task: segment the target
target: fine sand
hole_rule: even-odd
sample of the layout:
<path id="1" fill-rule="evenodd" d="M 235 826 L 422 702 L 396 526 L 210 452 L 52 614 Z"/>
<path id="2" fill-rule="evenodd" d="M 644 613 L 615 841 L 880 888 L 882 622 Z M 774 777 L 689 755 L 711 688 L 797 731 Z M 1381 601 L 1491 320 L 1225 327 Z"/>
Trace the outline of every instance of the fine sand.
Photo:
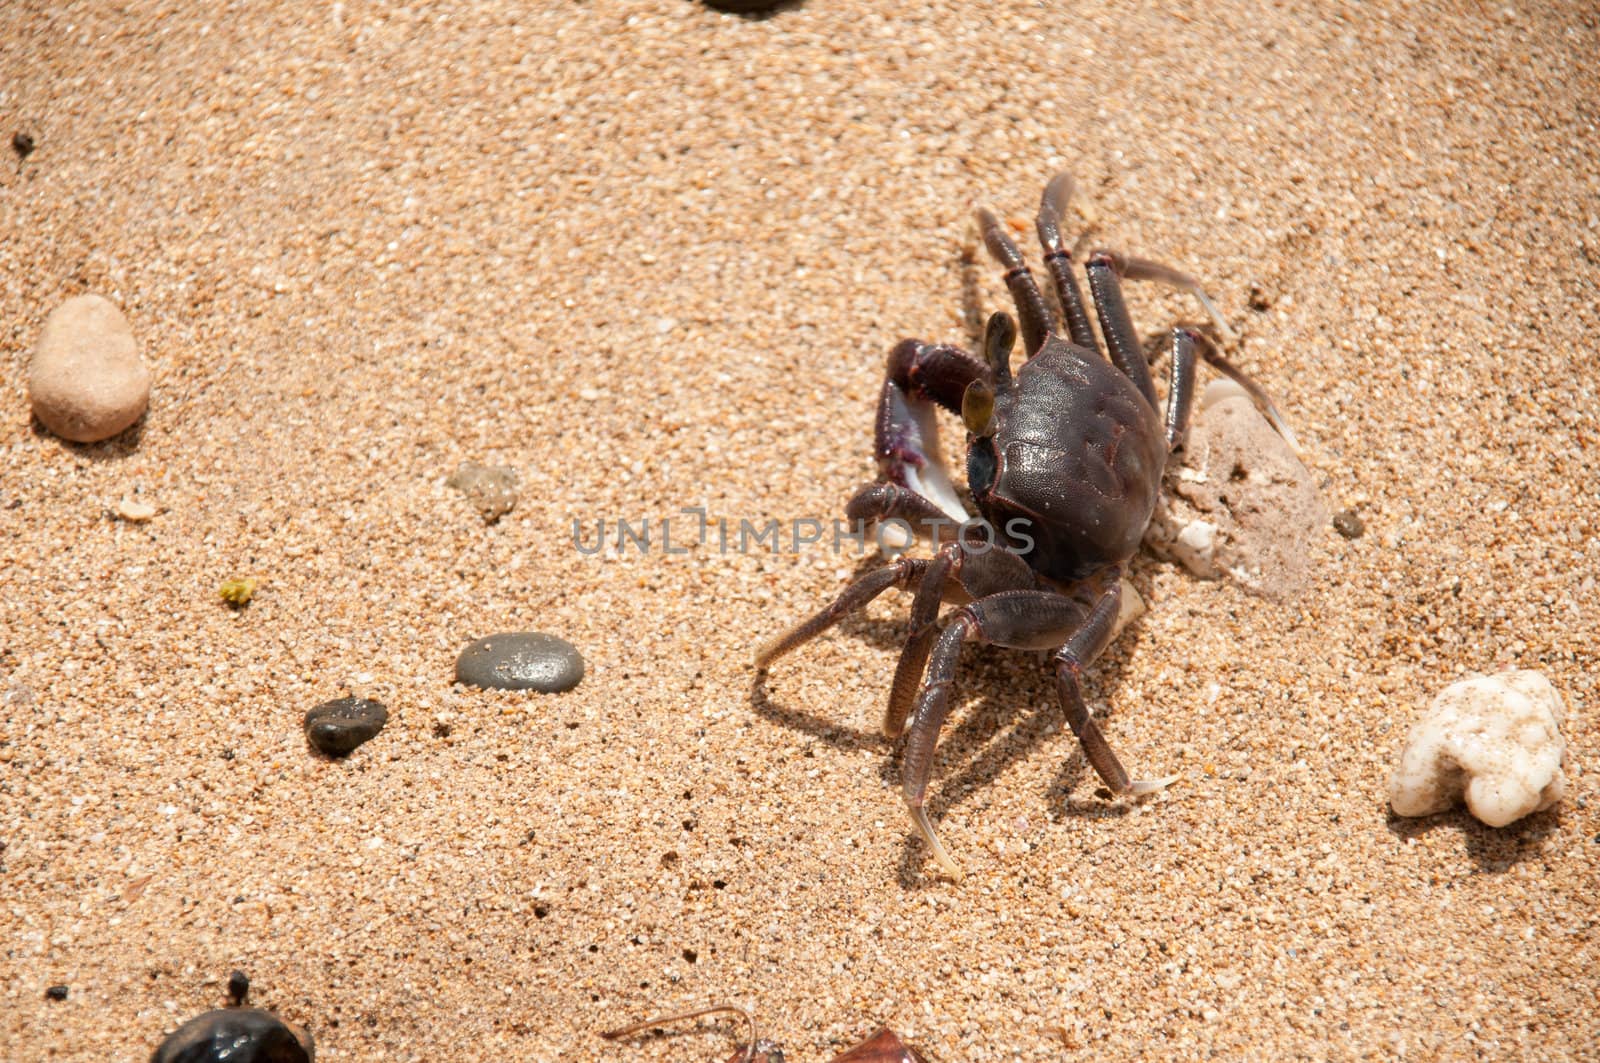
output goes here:
<path id="1" fill-rule="evenodd" d="M 596 1033 L 659 1012 L 721 1002 L 745 1005 L 794 1062 L 822 1061 L 886 1023 L 933 1060 L 1240 1058 L 1595 1059 L 1600 1036 L 1600 800 L 1595 791 L 1600 351 L 1600 30 L 1589 4 L 1197 4 L 1169 17 L 1150 4 L 800 2 L 758 19 L 717 13 L 689 0 L 489 3 L 0 4 L 0 133 L 31 132 L 33 155 L 0 164 L 0 1060 L 140 1060 L 183 1019 L 221 1003 L 230 969 L 250 975 L 253 1001 L 312 1029 L 325 1060 L 726 1059 L 740 1024 L 712 1018 L 615 1046 Z M 977 203 L 1012 221 L 1035 263 L 1030 218 L 1044 180 L 1065 167 L 1080 179 L 1074 230 L 1197 273 L 1242 337 L 1234 357 L 1275 394 L 1333 511 L 1355 509 L 1366 534 L 1318 542 L 1310 589 L 1285 605 L 1141 557 L 1132 575 L 1151 607 L 1088 674 L 1088 698 L 1131 769 L 1183 778 L 1145 803 L 1112 800 L 1086 767 L 1036 654 L 966 652 L 929 803 L 966 880 L 939 877 L 902 808 L 898 749 L 877 733 L 909 598 L 896 592 L 756 680 L 754 647 L 835 594 L 866 562 L 823 543 L 736 551 L 739 521 L 832 520 L 872 467 L 872 412 L 888 349 L 906 335 L 971 344 L 971 310 L 1003 305 L 993 263 L 966 269 Z M 1567 699 L 1572 782 L 1561 806 L 1499 831 L 1457 812 L 1411 822 L 1389 816 L 1385 785 L 1409 724 L 1447 682 L 1506 666 L 1541 669 Z M 30 420 L 25 369 L 47 312 L 82 291 L 123 307 L 154 377 L 150 412 L 138 427 L 102 445 L 63 444 Z M 564 695 L 485 693 L 452 685 L 454 655 L 478 635 L 547 630 L 582 647 L 588 678 Z M 343 762 L 309 752 L 300 719 L 313 704 L 349 693 L 386 702 L 388 728 Z M 465 460 L 517 469 L 521 502 L 492 526 L 444 481 Z M 651 550 L 585 554 L 572 535 L 623 518 L 651 523 Z M 1190 302 L 1141 288 L 1132 309 L 1148 337 L 1195 313 Z M 234 611 L 216 589 L 239 575 L 261 580 L 254 601 Z M 144 524 L 113 515 L 125 496 L 158 507 Z"/>

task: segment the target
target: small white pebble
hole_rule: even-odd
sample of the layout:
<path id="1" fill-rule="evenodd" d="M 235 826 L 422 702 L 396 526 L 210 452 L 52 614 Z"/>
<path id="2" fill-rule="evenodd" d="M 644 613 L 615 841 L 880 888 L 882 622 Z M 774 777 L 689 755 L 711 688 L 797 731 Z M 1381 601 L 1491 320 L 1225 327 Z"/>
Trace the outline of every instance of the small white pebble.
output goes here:
<path id="1" fill-rule="evenodd" d="M 1214 546 L 1217 529 L 1216 525 L 1203 521 L 1194 521 L 1182 528 L 1177 538 L 1180 544 L 1198 554 L 1208 554 Z"/>
<path id="2" fill-rule="evenodd" d="M 118 502 L 116 509 L 117 515 L 124 520 L 137 523 L 147 521 L 156 515 L 157 509 L 154 505 L 144 502 L 125 497 Z"/>

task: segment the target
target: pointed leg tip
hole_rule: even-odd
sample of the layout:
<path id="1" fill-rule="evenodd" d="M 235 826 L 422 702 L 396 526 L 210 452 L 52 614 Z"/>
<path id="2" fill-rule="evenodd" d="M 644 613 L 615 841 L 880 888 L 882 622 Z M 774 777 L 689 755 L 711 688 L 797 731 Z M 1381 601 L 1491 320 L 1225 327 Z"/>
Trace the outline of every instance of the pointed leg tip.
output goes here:
<path id="1" fill-rule="evenodd" d="M 1132 781 L 1128 792 L 1130 796 L 1141 796 L 1160 792 L 1181 778 L 1181 773 L 1176 773 L 1157 779 Z"/>
<path id="2" fill-rule="evenodd" d="M 965 876 L 961 868 L 953 859 L 939 840 L 922 805 L 908 805 L 913 821 L 919 833 L 941 871 L 955 883 L 960 883 Z"/>

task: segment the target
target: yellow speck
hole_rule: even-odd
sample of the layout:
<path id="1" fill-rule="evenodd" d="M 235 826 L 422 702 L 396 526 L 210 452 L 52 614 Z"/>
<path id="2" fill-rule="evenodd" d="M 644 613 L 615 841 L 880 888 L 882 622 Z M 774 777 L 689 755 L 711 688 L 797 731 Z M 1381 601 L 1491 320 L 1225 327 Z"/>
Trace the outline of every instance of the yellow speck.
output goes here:
<path id="1" fill-rule="evenodd" d="M 247 604 L 251 599 L 259 584 L 258 579 L 247 577 L 230 579 L 223 582 L 219 588 L 218 593 L 223 600 L 233 605 L 241 606 Z"/>

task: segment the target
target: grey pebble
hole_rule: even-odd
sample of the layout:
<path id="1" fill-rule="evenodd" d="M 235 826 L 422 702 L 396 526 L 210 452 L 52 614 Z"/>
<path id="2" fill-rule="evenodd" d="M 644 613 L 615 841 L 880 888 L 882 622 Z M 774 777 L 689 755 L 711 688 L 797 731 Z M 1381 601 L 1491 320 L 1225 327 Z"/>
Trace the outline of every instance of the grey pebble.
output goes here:
<path id="1" fill-rule="evenodd" d="M 380 732 L 388 718 L 387 710 L 380 702 L 352 697 L 346 697 L 325 702 L 308 711 L 305 718 L 305 727 L 308 739 L 316 749 L 330 756 L 342 756 L 348 754 Z"/>
<path id="2" fill-rule="evenodd" d="M 470 643 L 459 655 L 456 666 L 456 677 L 459 682 L 492 689 L 529 690 L 550 693 L 566 691 L 576 686 L 584 677 L 584 662 L 578 650 L 567 641 L 551 635 L 535 632 L 518 632 L 493 635 Z"/>
<path id="3" fill-rule="evenodd" d="M 314 1048 L 310 1034 L 290 1026 L 268 1011 L 252 1008 L 229 1008 L 208 1011 L 186 1022 L 164 1040 L 151 1055 L 152 1063 L 313 1063 Z"/>

